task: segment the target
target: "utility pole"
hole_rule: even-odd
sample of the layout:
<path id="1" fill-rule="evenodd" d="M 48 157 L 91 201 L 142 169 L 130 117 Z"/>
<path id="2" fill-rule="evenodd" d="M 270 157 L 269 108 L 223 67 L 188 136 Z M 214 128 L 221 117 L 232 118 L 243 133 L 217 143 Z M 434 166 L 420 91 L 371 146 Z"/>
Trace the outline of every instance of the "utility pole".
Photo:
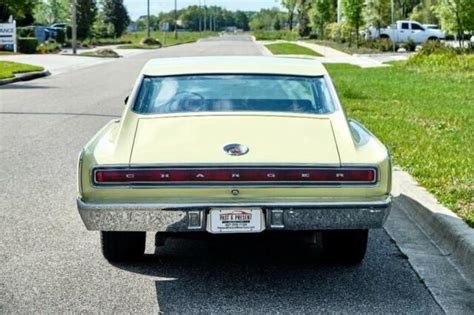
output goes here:
<path id="1" fill-rule="evenodd" d="M 204 26 L 204 30 L 205 32 L 207 27 L 206 12 L 206 0 L 204 0 L 204 18 L 203 20 L 204 24 L 203 22 Z"/>
<path id="2" fill-rule="evenodd" d="M 174 28 L 174 36 L 176 40 L 178 38 L 177 29 L 177 0 L 175 0 L 174 3 L 175 7 L 174 8 L 174 19 L 175 23 Z"/>
<path id="3" fill-rule="evenodd" d="M 201 6 L 201 0 L 199 0 L 199 11 L 198 9 L 199 15 L 198 13 L 199 17 L 199 31 L 201 34 L 202 28 L 202 21 Z"/>
<path id="4" fill-rule="evenodd" d="M 76 0 L 72 0 L 72 16 L 71 20 L 72 24 L 72 51 L 75 56 L 77 53 L 77 4 Z"/>
<path id="5" fill-rule="evenodd" d="M 148 38 L 152 37 L 150 35 L 150 0 L 147 0 L 147 38 Z"/>
<path id="6" fill-rule="evenodd" d="M 391 0 L 391 23 L 393 26 L 394 22 L 394 0 Z M 396 49 L 395 44 L 395 38 L 392 38 L 393 51 L 394 53 Z"/>

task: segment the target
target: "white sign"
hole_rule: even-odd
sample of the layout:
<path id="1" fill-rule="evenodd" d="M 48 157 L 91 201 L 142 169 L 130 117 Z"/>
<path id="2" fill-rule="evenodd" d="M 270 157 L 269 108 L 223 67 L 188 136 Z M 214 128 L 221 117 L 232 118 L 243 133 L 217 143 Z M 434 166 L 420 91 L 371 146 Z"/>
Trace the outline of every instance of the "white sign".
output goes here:
<path id="1" fill-rule="evenodd" d="M 161 26 L 161 30 L 164 31 L 169 31 L 170 25 L 170 23 L 168 22 L 163 22 Z"/>
<path id="2" fill-rule="evenodd" d="M 13 23 L 0 23 L 0 50 L 12 50 L 15 52 L 17 51 L 16 38 L 16 23 L 14 20 Z"/>

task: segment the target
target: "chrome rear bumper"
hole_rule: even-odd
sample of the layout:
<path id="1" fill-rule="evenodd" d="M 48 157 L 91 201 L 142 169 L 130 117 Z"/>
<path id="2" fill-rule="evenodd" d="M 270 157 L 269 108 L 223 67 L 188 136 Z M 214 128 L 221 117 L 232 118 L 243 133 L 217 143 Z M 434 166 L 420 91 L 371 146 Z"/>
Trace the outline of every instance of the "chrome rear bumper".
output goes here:
<path id="1" fill-rule="evenodd" d="M 231 204 L 227 203 L 203 204 L 113 204 L 85 203 L 81 198 L 77 199 L 78 210 L 85 225 L 88 230 L 115 231 L 141 231 L 174 232 L 206 231 L 207 216 L 209 208 L 220 207 L 260 207 L 264 210 L 267 230 L 316 230 L 339 229 L 364 229 L 381 228 L 385 222 L 390 212 L 391 197 L 384 200 L 372 202 L 304 202 L 282 203 L 245 203 Z M 189 217 L 191 213 L 199 216 L 200 226 L 191 227 Z M 273 224 L 273 215 L 276 211 L 281 214 L 283 224 Z"/>

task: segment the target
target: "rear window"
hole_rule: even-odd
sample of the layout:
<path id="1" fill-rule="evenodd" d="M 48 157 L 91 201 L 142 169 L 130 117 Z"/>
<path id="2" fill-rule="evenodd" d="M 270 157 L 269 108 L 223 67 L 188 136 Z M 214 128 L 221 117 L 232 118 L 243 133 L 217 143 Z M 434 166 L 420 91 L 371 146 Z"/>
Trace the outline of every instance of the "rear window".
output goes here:
<path id="1" fill-rule="evenodd" d="M 147 114 L 198 112 L 228 112 L 251 111 L 305 113 L 323 114 L 334 111 L 334 105 L 325 81 L 322 77 L 308 77 L 261 75 L 195 75 L 191 76 L 144 77 L 133 110 L 138 113 Z"/>

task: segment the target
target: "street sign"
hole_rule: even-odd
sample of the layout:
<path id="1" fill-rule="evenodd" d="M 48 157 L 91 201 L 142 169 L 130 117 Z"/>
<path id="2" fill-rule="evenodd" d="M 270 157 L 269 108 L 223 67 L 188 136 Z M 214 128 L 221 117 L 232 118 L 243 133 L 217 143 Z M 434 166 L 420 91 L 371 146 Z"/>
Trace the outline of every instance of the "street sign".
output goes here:
<path id="1" fill-rule="evenodd" d="M 3 50 L 11 50 L 15 52 L 17 51 L 16 38 L 16 22 L 14 21 L 11 23 L 0 23 L 0 49 Z"/>
<path id="2" fill-rule="evenodd" d="M 164 31 L 169 31 L 170 25 L 170 23 L 168 22 L 163 22 L 161 25 L 161 30 Z"/>

